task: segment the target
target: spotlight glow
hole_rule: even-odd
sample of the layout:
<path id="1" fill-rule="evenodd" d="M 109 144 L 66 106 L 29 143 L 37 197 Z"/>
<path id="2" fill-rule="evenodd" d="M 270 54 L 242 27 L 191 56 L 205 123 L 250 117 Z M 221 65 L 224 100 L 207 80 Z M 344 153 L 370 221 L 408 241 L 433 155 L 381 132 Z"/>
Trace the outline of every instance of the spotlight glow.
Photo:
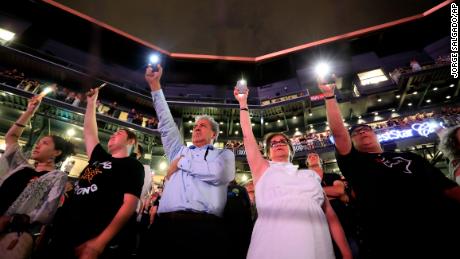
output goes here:
<path id="1" fill-rule="evenodd" d="M 162 161 L 159 165 L 159 169 L 161 170 L 165 170 L 167 167 L 168 166 L 166 162 L 164 161 Z"/>
<path id="2" fill-rule="evenodd" d="M 15 34 L 15 33 L 12 32 L 5 29 L 0 28 L 0 39 L 6 41 L 10 41 L 14 38 Z"/>
<path id="3" fill-rule="evenodd" d="M 149 64 L 158 64 L 160 60 L 160 59 L 159 55 L 155 54 L 153 54 L 149 56 Z"/>
<path id="4" fill-rule="evenodd" d="M 76 133 L 74 129 L 72 128 L 68 129 L 66 132 L 67 136 L 71 137 L 75 135 Z"/>
<path id="5" fill-rule="evenodd" d="M 327 63 L 323 62 L 321 62 L 315 66 L 315 73 L 321 78 L 323 78 L 330 73 L 330 67 Z"/>

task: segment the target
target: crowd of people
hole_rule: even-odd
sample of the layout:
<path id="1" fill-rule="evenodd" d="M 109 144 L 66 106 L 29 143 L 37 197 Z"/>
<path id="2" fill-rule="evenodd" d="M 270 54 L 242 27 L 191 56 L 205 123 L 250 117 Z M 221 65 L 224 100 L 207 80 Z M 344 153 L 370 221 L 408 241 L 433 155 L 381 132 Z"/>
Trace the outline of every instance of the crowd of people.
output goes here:
<path id="1" fill-rule="evenodd" d="M 69 88 L 51 83 L 45 83 L 38 80 L 26 78 L 24 74 L 16 69 L 12 69 L 10 70 L 6 70 L 0 71 L 0 76 L 10 80 L 6 82 L 8 85 L 15 84 L 16 88 L 36 94 L 41 92 L 47 87 L 52 87 L 53 91 L 48 94 L 47 97 L 58 100 L 76 107 L 86 107 L 86 98 L 85 93 L 75 91 Z M 134 108 L 129 109 L 124 107 L 119 106 L 116 101 L 103 100 L 105 101 L 98 100 L 96 109 L 98 113 L 104 114 L 121 120 L 120 114 L 123 112 L 127 113 L 127 117 L 125 121 L 141 126 L 152 129 L 156 129 L 158 125 L 158 119 L 154 116 L 150 116 L 139 112 Z"/>
<path id="2" fill-rule="evenodd" d="M 146 179 L 144 166 L 138 161 L 139 152 L 136 135 L 128 129 L 121 129 L 112 134 L 106 148 L 100 144 L 96 119 L 99 91 L 96 87 L 83 95 L 86 107 L 84 121 L 84 144 L 89 161 L 63 202 L 59 203 L 66 190 L 67 174 L 56 169 L 57 163 L 73 152 L 73 146 L 65 140 L 55 136 L 45 136 L 36 143 L 31 156 L 35 163 L 31 166 L 17 144 L 22 132 L 39 107 L 42 97 L 36 96 L 30 99 L 27 109 L 11 127 L 6 136 L 6 150 L 0 161 L 0 232 L 0 248 L 2 256 L 22 253 L 19 258 L 45 258 L 128 258 L 136 254 L 136 258 L 354 258 L 380 258 L 407 257 L 452 258 L 457 252 L 458 235 L 449 235 L 460 230 L 457 220 L 460 215 L 460 188 L 455 181 L 446 177 L 425 159 L 410 152 L 388 152 L 383 150 L 372 127 L 366 124 L 357 124 L 346 129 L 334 92 L 335 84 L 318 84 L 325 97 L 326 111 L 330 130 L 322 138 L 334 137 L 337 163 L 345 178 L 324 172 L 319 154 L 308 152 L 306 167 L 293 164 L 294 144 L 284 133 L 274 132 L 267 134 L 262 145 L 257 141 L 252 131 L 247 102 L 248 91 L 241 93 L 235 89 L 234 95 L 239 104 L 243 143 L 230 142 L 228 146 L 245 149 L 255 191 L 242 189 L 235 185 L 235 155 L 229 148 L 219 149 L 212 146 L 219 134 L 219 125 L 212 117 L 204 115 L 196 118 L 192 133 L 192 146 L 185 146 L 170 111 L 160 83 L 163 70 L 159 64 L 155 72 L 150 66 L 146 69 L 145 78 L 151 89 L 153 105 L 159 120 L 158 128 L 169 165 L 161 193 L 145 193 Z M 454 180 L 458 177 L 458 151 L 460 136 L 457 126 L 446 135 L 445 153 L 452 162 Z M 49 227 L 45 234 L 40 231 L 42 240 L 39 246 L 33 244 L 33 231 L 43 226 Z M 132 109 L 128 119 L 134 122 L 136 110 Z M 457 114 L 458 108 L 449 108 L 446 112 Z M 251 211 L 250 204 L 256 206 L 256 214 Z M 242 213 L 232 213 L 240 209 Z"/>

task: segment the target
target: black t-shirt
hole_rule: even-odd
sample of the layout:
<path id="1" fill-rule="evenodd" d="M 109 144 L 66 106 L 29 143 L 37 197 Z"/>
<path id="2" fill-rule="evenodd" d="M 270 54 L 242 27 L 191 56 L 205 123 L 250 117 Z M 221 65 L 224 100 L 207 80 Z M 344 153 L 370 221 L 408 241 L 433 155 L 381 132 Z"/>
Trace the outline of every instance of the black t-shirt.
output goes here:
<path id="1" fill-rule="evenodd" d="M 341 176 L 339 174 L 333 173 L 324 173 L 322 181 L 322 186 L 324 187 L 329 186 L 333 186 L 333 183 L 338 180 L 341 180 Z"/>
<path id="2" fill-rule="evenodd" d="M 59 215 L 59 219 L 58 224 L 64 224 L 67 231 L 70 226 L 77 231 L 72 232 L 77 242 L 85 241 L 99 234 L 111 221 L 123 203 L 124 194 L 127 193 L 140 197 L 141 192 L 144 181 L 144 169 L 141 163 L 134 158 L 130 157 L 122 158 L 115 158 L 105 151 L 99 143 L 93 151 L 87 167 L 83 170 L 78 180 L 75 185 L 74 193 L 64 205 Z M 56 226 L 57 229 L 63 226 Z"/>
<path id="3" fill-rule="evenodd" d="M 403 226 L 408 228 L 411 224 L 415 226 L 424 222 L 433 222 L 435 217 L 442 220 L 443 215 L 442 206 L 446 201 L 443 191 L 458 185 L 446 178 L 441 171 L 432 165 L 425 159 L 415 154 L 408 152 L 384 152 L 380 154 L 365 153 L 359 152 L 353 148 L 349 154 L 344 156 L 336 154 L 338 166 L 355 191 L 358 204 L 363 214 L 366 223 L 383 230 L 389 226 L 399 227 Z"/>
<path id="4" fill-rule="evenodd" d="M 27 167 L 16 172 L 7 178 L 0 187 L 0 215 L 3 215 L 6 211 L 9 208 L 31 181 L 49 172 L 45 171 L 38 172 L 31 168 Z"/>

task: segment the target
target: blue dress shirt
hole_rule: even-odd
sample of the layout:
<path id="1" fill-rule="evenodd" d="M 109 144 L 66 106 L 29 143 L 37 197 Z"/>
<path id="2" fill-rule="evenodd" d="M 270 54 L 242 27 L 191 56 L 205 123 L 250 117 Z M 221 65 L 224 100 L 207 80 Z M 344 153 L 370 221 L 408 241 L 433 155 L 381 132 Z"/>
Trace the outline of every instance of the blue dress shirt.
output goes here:
<path id="1" fill-rule="evenodd" d="M 163 93 L 161 89 L 157 91 L 152 91 L 153 104 L 159 120 L 158 129 L 161 134 L 162 144 L 169 162 L 183 155 L 178 164 L 178 170 L 166 181 L 161 199 L 159 204 L 158 213 L 162 213 L 178 211 L 189 211 L 204 212 L 220 216 L 222 216 L 226 201 L 227 189 L 228 183 L 235 178 L 235 158 L 232 151 L 225 149 L 216 149 L 209 145 L 198 147 L 193 146 L 187 147 L 183 144 L 179 131 L 174 121 Z"/>

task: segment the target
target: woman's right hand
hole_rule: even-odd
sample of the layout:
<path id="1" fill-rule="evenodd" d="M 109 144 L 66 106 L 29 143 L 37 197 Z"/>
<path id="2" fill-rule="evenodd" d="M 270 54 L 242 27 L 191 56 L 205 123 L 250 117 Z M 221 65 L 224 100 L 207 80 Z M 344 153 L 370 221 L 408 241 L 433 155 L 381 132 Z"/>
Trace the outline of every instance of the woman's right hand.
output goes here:
<path id="1" fill-rule="evenodd" d="M 43 97 L 39 95 L 35 95 L 37 96 L 33 96 L 30 100 L 29 98 L 28 105 L 26 111 L 32 114 L 34 114 L 37 110 L 40 105 L 42 98 Z"/>
<path id="2" fill-rule="evenodd" d="M 334 91 L 336 86 L 335 83 L 328 83 L 323 81 L 323 79 L 317 78 L 317 80 L 318 86 L 323 94 L 327 97 L 333 96 L 334 95 Z"/>
<path id="3" fill-rule="evenodd" d="M 247 104 L 247 100 L 249 92 L 249 89 L 248 89 L 243 93 L 239 93 L 238 89 L 235 86 L 234 91 L 234 93 L 235 99 L 241 104 L 239 105 L 244 104 L 246 105 Z"/>

